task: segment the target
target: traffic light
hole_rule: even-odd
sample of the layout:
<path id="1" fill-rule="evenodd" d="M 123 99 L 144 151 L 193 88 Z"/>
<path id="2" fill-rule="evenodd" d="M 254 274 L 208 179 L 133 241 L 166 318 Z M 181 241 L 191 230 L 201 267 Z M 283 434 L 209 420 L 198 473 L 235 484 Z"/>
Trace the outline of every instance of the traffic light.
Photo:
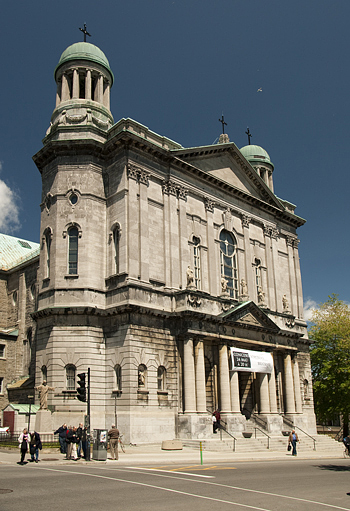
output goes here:
<path id="1" fill-rule="evenodd" d="M 78 377 L 78 385 L 77 389 L 78 397 L 77 395 L 78 400 L 83 401 L 81 402 L 86 402 L 86 373 L 81 373 L 77 375 Z"/>

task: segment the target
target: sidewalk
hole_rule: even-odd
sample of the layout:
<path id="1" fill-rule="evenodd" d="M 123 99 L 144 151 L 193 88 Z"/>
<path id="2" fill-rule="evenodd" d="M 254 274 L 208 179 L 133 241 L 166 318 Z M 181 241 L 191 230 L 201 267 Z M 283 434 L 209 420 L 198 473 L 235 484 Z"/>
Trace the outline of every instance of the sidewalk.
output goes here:
<path id="1" fill-rule="evenodd" d="M 200 450 L 186 447 L 178 451 L 166 451 L 162 450 L 160 445 L 153 445 L 129 446 L 125 447 L 125 454 L 119 450 L 119 460 L 115 461 L 108 459 L 105 461 L 95 461 L 87 462 L 82 459 L 75 461 L 65 459 L 58 449 L 45 450 L 41 451 L 39 457 L 41 462 L 41 466 L 64 465 L 71 465 L 77 467 L 80 465 L 93 464 L 101 465 L 106 464 L 113 466 L 152 466 L 181 465 L 201 465 Z M 297 458 L 292 457 L 290 452 L 269 451 L 267 448 L 265 452 L 251 453 L 244 453 L 225 451 L 203 451 L 202 456 L 204 465 L 212 464 L 244 462 L 253 461 L 281 460 L 306 459 L 327 459 L 342 458 L 338 451 L 331 455 L 320 452 L 314 451 L 303 453 L 302 449 L 299 449 Z M 19 450 L 10 450 L 0 449 L 0 465 L 15 465 L 20 459 L 20 454 Z M 30 460 L 30 455 L 26 455 L 26 461 Z M 26 466 L 33 465 L 30 461 Z"/>

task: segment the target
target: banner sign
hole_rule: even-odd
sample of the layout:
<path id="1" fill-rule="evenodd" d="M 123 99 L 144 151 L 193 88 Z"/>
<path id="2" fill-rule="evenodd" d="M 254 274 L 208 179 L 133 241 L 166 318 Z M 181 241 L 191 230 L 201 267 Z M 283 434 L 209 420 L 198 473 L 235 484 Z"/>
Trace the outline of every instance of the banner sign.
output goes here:
<path id="1" fill-rule="evenodd" d="M 231 347 L 232 366 L 232 370 L 236 371 L 240 371 L 260 373 L 266 373 L 271 374 L 273 367 L 273 360 L 271 354 L 264 352 L 247 350 Z"/>

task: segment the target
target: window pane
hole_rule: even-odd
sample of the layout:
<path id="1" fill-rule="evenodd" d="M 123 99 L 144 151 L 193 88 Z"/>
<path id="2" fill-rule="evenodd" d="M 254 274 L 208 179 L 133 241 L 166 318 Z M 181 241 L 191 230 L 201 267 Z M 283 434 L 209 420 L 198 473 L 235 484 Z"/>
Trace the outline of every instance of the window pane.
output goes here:
<path id="1" fill-rule="evenodd" d="M 69 274 L 77 274 L 78 272 L 78 229 L 74 227 L 70 229 L 69 230 L 69 242 L 68 265 L 68 270 Z"/>

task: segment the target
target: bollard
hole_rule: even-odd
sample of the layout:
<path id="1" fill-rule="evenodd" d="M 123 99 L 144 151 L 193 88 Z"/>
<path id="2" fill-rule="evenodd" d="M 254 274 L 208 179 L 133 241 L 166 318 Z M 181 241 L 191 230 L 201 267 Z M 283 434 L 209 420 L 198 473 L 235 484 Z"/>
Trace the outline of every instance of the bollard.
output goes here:
<path id="1" fill-rule="evenodd" d="M 201 465 L 203 465 L 203 461 L 202 450 L 202 443 L 200 440 L 200 455 Z"/>

